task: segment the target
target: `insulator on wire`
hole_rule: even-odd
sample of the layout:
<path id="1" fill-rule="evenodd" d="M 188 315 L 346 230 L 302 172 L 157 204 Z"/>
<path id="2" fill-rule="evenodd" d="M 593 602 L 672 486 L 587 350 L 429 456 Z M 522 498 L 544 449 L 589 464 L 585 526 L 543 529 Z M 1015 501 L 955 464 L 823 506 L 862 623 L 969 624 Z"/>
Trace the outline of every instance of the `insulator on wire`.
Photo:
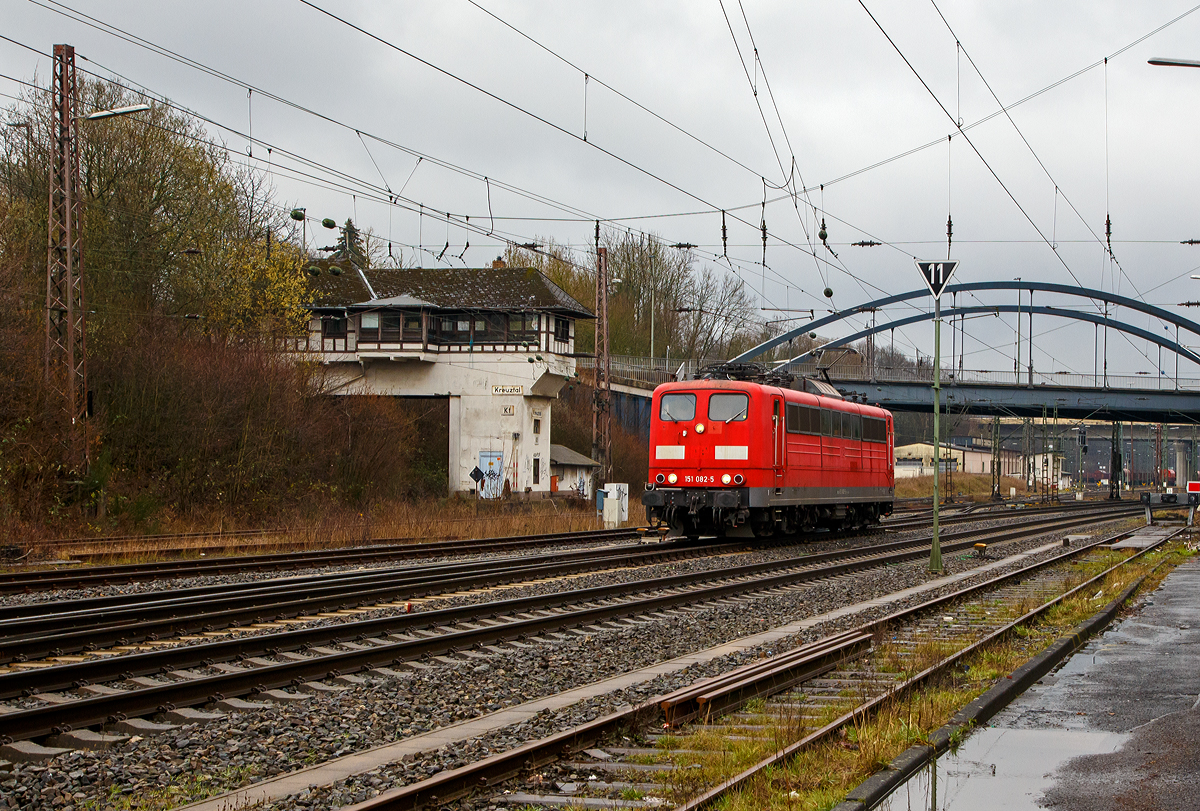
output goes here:
<path id="1" fill-rule="evenodd" d="M 727 259 L 727 237 L 726 216 L 726 212 L 722 210 L 722 236 L 723 256 Z"/>

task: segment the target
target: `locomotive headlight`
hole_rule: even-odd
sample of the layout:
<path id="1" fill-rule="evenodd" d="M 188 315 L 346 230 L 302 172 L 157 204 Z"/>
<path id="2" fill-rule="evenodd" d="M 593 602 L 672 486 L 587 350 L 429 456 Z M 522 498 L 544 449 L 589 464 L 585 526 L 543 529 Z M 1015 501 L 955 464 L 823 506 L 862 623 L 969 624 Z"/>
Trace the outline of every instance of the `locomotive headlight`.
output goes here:
<path id="1" fill-rule="evenodd" d="M 675 484 L 678 480 L 676 473 L 672 473 L 667 476 L 667 481 L 671 484 Z"/>
<path id="2" fill-rule="evenodd" d="M 742 484 L 744 480 L 743 476 L 740 474 L 736 474 L 734 477 L 734 483 L 738 485 Z"/>
<path id="3" fill-rule="evenodd" d="M 721 478 L 722 484 L 729 485 L 732 481 L 732 476 L 729 474 L 724 474 Z"/>
<path id="4" fill-rule="evenodd" d="M 705 430 L 705 425 L 702 423 L 697 423 L 695 426 L 695 430 L 697 434 L 702 434 Z"/>
<path id="5" fill-rule="evenodd" d="M 666 478 L 663 474 L 660 473 L 656 475 L 656 483 L 661 484 L 665 482 Z"/>

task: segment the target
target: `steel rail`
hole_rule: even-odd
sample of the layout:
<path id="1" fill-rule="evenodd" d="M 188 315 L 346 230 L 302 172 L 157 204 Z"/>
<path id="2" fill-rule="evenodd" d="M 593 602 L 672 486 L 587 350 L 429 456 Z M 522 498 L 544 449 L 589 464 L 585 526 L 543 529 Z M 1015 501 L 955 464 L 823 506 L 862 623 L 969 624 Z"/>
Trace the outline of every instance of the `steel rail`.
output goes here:
<path id="1" fill-rule="evenodd" d="M 183 634 L 267 622 L 331 610 L 345 610 L 369 605 L 526 579 L 576 573 L 594 562 L 574 562 L 491 568 L 465 575 L 428 578 L 421 574 L 407 579 L 389 572 L 371 580 L 383 582 L 372 587 L 352 581 L 350 593 L 336 584 L 299 597 L 292 594 L 284 583 L 283 600 L 277 589 L 180 604 L 140 605 L 115 611 L 89 610 L 80 616 L 52 615 L 0 623 L 0 662 L 24 661 Z M 910 539 L 847 550 L 802 555 L 778 561 L 714 570 L 706 573 L 680 576 L 688 583 L 774 570 L 924 545 L 927 539 Z M 658 547 L 650 547 L 635 553 L 619 547 L 593 563 L 599 567 L 617 557 L 629 563 L 654 564 L 667 555 Z M 720 554 L 740 544 L 696 548 L 685 542 L 679 547 L 685 556 L 707 553 Z M 995 532 L 994 527 L 945 533 L 946 540 Z M 643 581 L 628 581 L 623 593 Z M 1060 518 L 1038 518 L 1053 523 Z"/>
<path id="2" fill-rule="evenodd" d="M 349 584 L 312 585 L 304 595 L 285 587 L 189 602 L 140 605 L 84 614 L 54 614 L 0 623 L 0 663 L 23 662 L 47 656 L 56 656 L 184 634 L 272 622 L 303 616 L 356 609 L 371 610 L 371 606 L 447 593 L 607 569 L 615 564 L 646 566 L 732 551 L 741 545 L 724 544 L 717 548 L 676 550 L 623 548 L 580 561 L 490 567 L 468 573 L 405 576 L 387 573 L 364 584 L 353 579 Z"/>
<path id="3" fill-rule="evenodd" d="M 59 601 L 46 601 L 22 604 L 0 605 L 0 622 L 21 618 L 60 614 L 66 621 L 71 615 L 85 614 L 120 606 L 145 605 L 172 600 L 179 602 L 215 595 L 271 588 L 275 584 L 282 589 L 301 589 L 310 584 L 325 584 L 359 578 L 363 580 L 412 571 L 431 572 L 469 572 L 517 560 L 523 564 L 537 561 L 585 559 L 611 547 L 577 550 L 561 550 L 536 554 L 467 561 L 415 564 L 409 566 L 346 571 L 333 574 L 304 575 L 263 581 L 236 582 L 178 589 L 169 589 Z M 661 542 L 654 548 L 672 551 L 689 544 L 710 554 L 719 554 L 751 544 L 760 547 L 771 547 L 805 542 L 805 538 L 783 535 L 760 539 L 714 538 L 701 545 L 677 538 Z M 904 519 L 872 527 L 867 532 L 896 531 L 925 526 L 927 522 L 915 519 Z M 806 540 L 825 541 L 860 536 L 864 533 L 831 533 L 819 536 L 811 536 Z M 981 520 L 969 515 L 953 515 L 942 519 L 945 524 L 965 523 Z M 1060 510 L 1038 511 L 1042 514 L 1069 511 L 1065 507 Z M 1094 510 L 1110 508 L 1091 504 L 1090 509 Z M 642 545 L 638 544 L 617 548 L 637 549 Z M 64 611 L 59 607 L 68 604 L 71 610 Z"/>
<path id="4" fill-rule="evenodd" d="M 612 736 L 629 734 L 639 726 L 661 716 L 659 703 L 668 696 L 660 696 L 545 738 L 526 743 L 513 749 L 455 769 L 444 771 L 424 780 L 387 790 L 371 799 L 346 807 L 342 811 L 416 811 L 454 800 L 480 789 L 486 789 L 529 770 L 538 768 L 582 750 Z M 964 597 L 983 592 L 1090 551 L 1132 533 L 1125 531 L 1081 545 L 1060 554 L 922 603 L 860 626 L 862 631 L 869 632 L 946 605 Z M 787 748 L 788 758 L 800 749 L 834 733 L 862 715 L 864 709 L 858 708 Z M 753 775 L 748 771 L 725 783 L 730 785 L 724 791 L 743 783 Z M 1075 593 L 1117 567 L 1113 567 L 1068 593 Z M 715 789 L 704 796 L 705 805 L 718 796 Z M 776 765 L 786 760 L 782 752 L 773 759 Z M 695 804 L 681 807 L 676 810 L 700 808 Z M 755 768 L 759 771 L 768 767 L 759 763 Z M 1117 565 L 1124 565 L 1136 555 Z M 934 675 L 927 671 L 922 676 Z"/>
<path id="5" fill-rule="evenodd" d="M 170 599 L 181 601 L 211 595 L 264 588 L 271 584 L 299 588 L 308 583 L 326 583 L 352 577 L 368 578 L 384 572 L 400 572 L 418 568 L 422 571 L 466 571 L 508 561 L 513 558 L 495 558 L 487 561 L 444 562 L 401 568 L 377 569 L 290 577 L 264 581 L 235 582 L 179 589 L 169 589 L 57 601 L 45 601 L 21 604 L 0 605 L 0 622 L 18 618 L 59 614 L 81 614 L 118 606 L 150 604 Z M 802 537 L 782 535 L 756 539 L 714 538 L 704 548 L 712 554 L 723 542 L 726 548 L 736 548 L 751 543 L 759 547 L 770 547 L 804 542 L 808 540 L 820 542 L 863 535 L 863 532 L 835 533 Z M 563 550 L 530 556 L 525 554 L 519 558 L 523 563 L 533 560 L 567 560 L 573 556 L 586 557 L 594 553 L 593 549 Z M 923 526 L 927 523 L 920 519 L 901 519 L 869 527 L 865 532 L 897 531 Z M 941 519 L 944 524 L 966 523 L 982 519 L 969 515 L 952 515 Z M 1058 509 L 1038 510 L 1036 515 L 1075 510 L 1085 505 L 1062 505 Z M 1110 508 L 1091 503 L 1085 507 L 1093 510 Z M 58 608 L 65 602 L 72 607 L 65 613 Z M 660 542 L 660 549 L 664 545 L 681 539 Z M 1027 510 L 1024 515 L 1035 514 Z"/>
<path id="6" fill-rule="evenodd" d="M 295 567 L 309 567 L 378 561 L 448 554 L 513 550 L 563 543 L 582 543 L 607 540 L 623 540 L 636 537 L 633 529 L 619 529 L 453 541 L 406 544 L 381 544 L 376 546 L 294 553 L 282 553 L 251 556 L 224 556 L 195 560 L 89 567 L 85 570 L 44 569 L 0 574 L 0 595 L 46 588 L 62 589 L 130 582 L 140 580 L 197 575 L 230 574 Z"/>
<path id="7" fill-rule="evenodd" d="M 398 664 L 431 655 L 518 639 L 542 633 L 785 586 L 886 565 L 922 559 L 927 553 L 923 547 L 798 571 L 779 572 L 751 580 L 726 578 L 729 582 L 693 589 L 674 590 L 670 587 L 685 586 L 694 575 L 679 575 L 641 583 L 660 589 L 656 594 L 638 599 L 598 605 L 591 601 L 619 593 L 624 584 L 437 611 L 350 623 L 334 628 L 305 629 L 262 638 L 183 647 L 0 676 L 0 697 L 46 690 L 118 677 L 129 678 L 151 661 L 152 672 L 170 672 L 171 666 L 211 664 L 210 650 L 222 644 L 226 656 L 237 647 L 271 647 L 271 652 L 315 638 L 329 643 L 331 632 L 342 638 L 359 632 L 394 633 L 397 627 L 438 627 L 491 613 L 536 610 L 547 612 L 495 625 L 448 631 L 434 637 L 406 638 L 373 647 L 329 654 L 304 661 L 265 665 L 241 672 L 222 674 L 58 704 L 0 714 L 0 739 L 36 738 L 78 727 L 101 725 L 128 716 L 149 714 L 179 705 L 202 704 L 232 696 L 255 695 L 263 691 L 382 666 Z M 1049 528 L 1040 521 L 1034 527 L 998 533 L 1008 539 L 1044 534 Z M 1054 528 L 1066 528 L 1096 521 L 1091 517 L 1060 520 Z M 972 547 L 971 539 L 942 545 L 946 553 Z M 547 611 L 549 607 L 573 604 L 579 608 Z M 105 675 L 92 679 L 86 673 Z"/>
<path id="8" fill-rule="evenodd" d="M 700 796 L 676 807 L 675 811 L 698 811 L 711 805 L 717 800 L 767 770 L 784 763 L 802 749 L 828 737 L 857 718 L 862 718 L 887 702 L 905 694 L 933 677 L 943 673 L 976 651 L 1006 636 L 1015 629 L 1074 595 L 1090 587 L 1116 570 L 1160 547 L 1182 532 L 1180 529 L 1108 568 L 1079 585 L 1033 609 L 1018 618 L 938 662 L 893 688 L 855 708 L 804 738 L 789 745 Z M 881 628 L 900 619 L 896 614 L 872 623 L 873 628 Z M 1072 554 L 1089 550 L 1099 544 L 1091 544 Z M 1057 557 L 1061 560 L 1073 553 L 1066 553 Z"/>
<path id="9" fill-rule="evenodd" d="M 281 602 L 311 598 L 316 606 L 323 597 L 358 600 L 357 605 L 393 589 L 414 598 L 443 591 L 445 585 L 464 587 L 506 582 L 527 572 L 534 574 L 588 571 L 591 564 L 602 566 L 611 565 L 613 559 L 655 562 L 655 558 L 674 560 L 707 554 L 722 554 L 744 547 L 744 543 L 703 544 L 681 540 L 651 546 L 636 543 L 558 552 L 416 566 L 356 570 L 320 575 L 246 582 L 74 600 L 53 601 L 0 607 L 0 636 L 11 638 L 45 627 L 61 630 L 100 626 L 130 615 L 143 620 L 174 616 L 181 610 L 195 614 L 213 605 L 232 609 L 244 605 L 268 608 Z M 373 588 L 382 583 L 383 591 Z"/>

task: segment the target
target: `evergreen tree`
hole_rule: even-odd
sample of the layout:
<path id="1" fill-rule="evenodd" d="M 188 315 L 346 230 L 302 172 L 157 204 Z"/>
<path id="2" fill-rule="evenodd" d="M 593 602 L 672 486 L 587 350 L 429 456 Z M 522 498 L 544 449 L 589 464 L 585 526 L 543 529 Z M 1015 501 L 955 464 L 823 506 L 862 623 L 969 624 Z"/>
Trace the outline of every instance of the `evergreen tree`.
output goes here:
<path id="1" fill-rule="evenodd" d="M 336 245 L 335 253 L 333 258 L 337 261 L 348 260 L 355 268 L 364 269 L 369 267 L 369 261 L 362 234 L 349 217 L 342 229 Z"/>

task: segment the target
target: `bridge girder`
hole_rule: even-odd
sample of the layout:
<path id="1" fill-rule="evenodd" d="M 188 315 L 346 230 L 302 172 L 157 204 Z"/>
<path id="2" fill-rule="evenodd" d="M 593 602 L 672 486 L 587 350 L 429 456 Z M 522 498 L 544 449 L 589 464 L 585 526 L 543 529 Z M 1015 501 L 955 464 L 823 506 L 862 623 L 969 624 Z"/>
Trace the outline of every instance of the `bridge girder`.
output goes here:
<path id="1" fill-rule="evenodd" d="M 943 386 L 941 392 L 943 412 L 988 416 L 1041 417 L 1044 408 L 1050 411 L 1057 407 L 1059 418 L 1195 424 L 1200 416 L 1200 392 L 1133 390 L 1076 387 L 995 385 L 967 383 Z M 864 395 L 869 402 L 894 411 L 933 412 L 932 389 L 928 382 L 873 382 L 839 380 L 833 376 L 834 384 L 849 395 Z"/>
<path id="2" fill-rule="evenodd" d="M 941 311 L 944 319 L 962 315 L 1013 313 L 1031 313 L 1084 321 L 1106 326 L 1140 337 L 1172 351 L 1200 366 L 1200 356 L 1175 341 L 1139 327 L 1096 314 L 1043 306 L 992 305 L 954 308 Z M 801 362 L 821 350 L 840 347 L 877 333 L 933 319 L 935 313 L 923 312 L 912 316 L 877 325 L 826 343 L 816 349 L 805 352 L 780 365 L 784 367 Z"/>
<path id="3" fill-rule="evenodd" d="M 951 293 L 990 290 L 1023 290 L 1054 293 L 1106 302 L 1142 312 L 1200 336 L 1200 324 L 1156 306 L 1120 295 L 1094 289 L 1047 282 L 1027 281 L 986 281 L 949 285 L 945 292 Z M 827 316 L 791 330 L 762 343 L 731 359 L 731 362 L 746 362 L 797 337 L 854 316 L 893 304 L 931 295 L 926 288 L 880 298 Z M 1118 325 L 1123 323 L 1098 315 L 1102 322 L 1119 329 Z M 1055 310 L 1053 314 L 1059 316 L 1071 311 Z M 1189 352 L 1189 359 L 1198 362 L 1195 355 Z M 1022 307 L 1020 312 L 1027 312 L 1029 308 Z M 894 323 L 884 329 L 894 328 Z M 798 357 L 788 362 L 796 362 Z M 985 310 L 994 309 L 984 306 Z"/>

